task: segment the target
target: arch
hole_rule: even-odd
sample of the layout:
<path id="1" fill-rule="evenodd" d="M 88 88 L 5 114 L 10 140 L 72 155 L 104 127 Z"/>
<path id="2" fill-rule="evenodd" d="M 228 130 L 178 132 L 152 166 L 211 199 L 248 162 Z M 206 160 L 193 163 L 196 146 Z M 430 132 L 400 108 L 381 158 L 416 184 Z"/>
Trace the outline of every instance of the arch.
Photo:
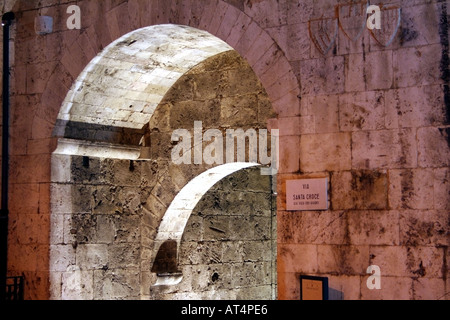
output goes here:
<path id="1" fill-rule="evenodd" d="M 256 163 L 243 163 L 237 162 L 222 165 L 212 168 L 202 173 L 193 179 L 180 190 L 167 209 L 159 226 L 157 235 L 156 235 L 152 261 L 154 261 L 152 267 L 152 272 L 157 273 L 157 278 L 155 286 L 164 285 L 175 285 L 181 282 L 183 277 L 177 267 L 179 250 L 182 237 L 189 219 L 195 207 L 205 194 L 217 183 L 227 176 L 243 169 L 258 166 L 260 165 Z M 172 244 L 172 250 L 167 250 L 168 244 Z M 164 255 L 164 260 L 157 258 Z"/>
<path id="2" fill-rule="evenodd" d="M 205 103 L 207 108 L 214 107 L 218 114 L 233 107 L 232 99 L 241 97 L 238 88 L 242 78 L 249 78 L 251 91 L 244 93 L 255 99 L 251 107 L 258 111 L 258 117 L 246 117 L 242 126 L 266 127 L 268 118 L 274 117 L 271 104 L 263 87 L 247 62 L 227 44 L 207 32 L 184 26 L 168 24 L 139 29 L 115 41 L 96 57 L 80 75 L 68 95 L 59 114 L 55 132 L 65 139 L 59 139 L 58 146 L 52 157 L 52 173 L 57 173 L 52 178 L 52 194 L 65 193 L 66 197 L 52 209 L 52 215 L 64 214 L 72 227 L 74 240 L 79 247 L 66 253 L 67 261 L 77 261 L 74 254 L 89 255 L 93 244 L 102 250 L 101 255 L 107 251 L 116 249 L 115 244 L 105 248 L 103 239 L 99 240 L 91 225 L 122 225 L 123 204 L 139 207 L 139 213 L 135 215 L 134 207 L 127 211 L 134 222 L 139 221 L 144 231 L 133 244 L 130 260 L 135 268 L 139 269 L 144 280 L 138 282 L 143 293 L 150 287 L 152 257 L 158 242 L 155 238 L 158 231 L 174 231 L 160 222 L 173 199 L 186 183 L 209 168 L 209 164 L 192 167 L 177 167 L 167 158 L 138 157 L 142 142 L 146 142 L 145 130 L 152 129 L 153 134 L 163 127 L 156 115 L 156 110 L 166 110 L 165 106 L 185 102 L 174 99 L 173 92 L 188 78 L 202 77 L 203 73 L 213 74 L 219 70 L 221 74 L 230 73 L 239 85 L 232 87 L 219 97 L 231 102 L 223 105 Z M 56 265 L 60 252 L 68 249 L 68 242 L 64 240 L 53 245 L 50 251 L 51 272 L 61 272 L 68 277 L 74 272 Z M 118 97 L 113 95 L 125 96 L 131 102 L 107 108 L 103 104 L 110 97 L 112 102 Z M 86 258 L 83 275 L 90 275 L 98 266 L 94 265 Z M 140 185 L 132 180 L 145 168 L 151 168 Z M 159 141 L 170 148 L 170 130 L 161 130 L 165 137 Z M 174 42 L 187 51 L 179 50 L 170 55 L 170 47 Z M 189 217 L 188 213 L 179 223 L 181 227 L 177 240 L 181 238 L 183 227 Z M 195 106 L 187 104 L 185 109 L 188 114 L 195 110 Z M 147 91 L 148 95 L 141 100 L 134 95 Z M 146 106 L 138 103 L 147 103 L 152 93 L 153 106 Z M 91 193 L 93 197 L 86 206 L 81 205 Z M 131 294 L 136 295 L 136 279 L 135 284 L 126 286 L 134 290 Z M 125 113 L 125 119 L 112 119 L 121 113 Z M 68 290 L 76 295 L 79 291 L 69 286 Z M 150 141 L 156 146 L 161 135 Z M 209 69 L 218 62 L 220 66 L 213 71 Z M 52 235 L 57 238 L 58 229 L 54 228 Z M 126 270 L 121 262 L 116 268 Z M 157 157 L 166 153 L 156 150 Z M 138 81 L 143 77 L 147 78 L 147 83 Z M 136 201 L 136 194 L 142 194 L 142 198 Z M 116 80 L 120 85 L 110 88 Z M 112 113 L 106 114 L 103 109 L 109 109 Z M 83 277 L 79 281 L 93 281 Z M 168 56 L 163 55 L 164 49 L 168 50 Z M 152 120 L 156 127 L 148 126 Z M 160 232 L 160 240 L 166 235 Z M 120 201 L 118 212 L 116 200 Z M 180 59 L 171 59 L 177 54 Z M 209 113 L 201 112 L 200 117 Z M 215 88 L 207 86 L 209 91 Z M 190 58 L 195 53 L 198 57 Z M 161 84 L 157 89 L 154 84 Z M 100 88 L 102 81 L 106 83 Z"/>
<path id="3" fill-rule="evenodd" d="M 61 105 L 67 97 L 67 91 L 73 89 L 72 84 L 82 73 L 86 66 L 109 45 L 113 43 L 113 39 L 119 38 L 134 30 L 160 24 L 173 24 L 188 25 L 194 28 L 206 31 L 222 40 L 234 49 L 247 60 L 262 83 L 268 94 L 274 109 L 281 117 L 298 116 L 300 108 L 300 102 L 298 97 L 300 93 L 299 83 L 291 66 L 284 53 L 273 38 L 246 14 L 237 8 L 221 0 L 206 1 L 202 5 L 182 6 L 174 6 L 171 1 L 149 2 L 141 2 L 134 0 L 130 0 L 112 8 L 107 7 L 100 1 L 81 3 L 82 12 L 91 12 L 92 18 L 84 20 L 81 32 L 75 36 L 71 35 L 64 42 L 64 53 L 48 81 L 42 97 L 42 103 L 33 120 L 33 125 L 40 128 L 39 135 L 49 137 L 56 123 L 57 133 L 61 134 L 61 121 L 56 121 L 61 110 Z M 47 115 L 54 120 L 50 124 Z M 98 16 L 104 16 L 104 19 L 97 19 Z M 122 21 L 119 26 L 118 20 Z"/>
<path id="4" fill-rule="evenodd" d="M 183 187 L 173 200 L 166 211 L 162 220 L 155 239 L 159 245 L 156 245 L 155 248 L 167 240 L 175 240 L 179 245 L 188 220 L 192 211 L 206 192 L 210 189 L 218 182 L 227 176 L 243 169 L 260 165 L 256 163 L 247 163 L 237 162 L 222 165 L 212 168 L 200 174 Z"/>
<path id="5" fill-rule="evenodd" d="M 72 139 L 94 141 L 135 146 L 140 144 L 144 131 L 144 126 L 148 124 L 154 112 L 166 93 L 176 82 L 179 78 L 197 64 L 219 53 L 232 50 L 230 46 L 207 32 L 185 26 L 168 24 L 147 27 L 136 30 L 125 35 L 113 42 L 91 61 L 76 80 L 58 115 L 55 131 L 56 136 Z"/>

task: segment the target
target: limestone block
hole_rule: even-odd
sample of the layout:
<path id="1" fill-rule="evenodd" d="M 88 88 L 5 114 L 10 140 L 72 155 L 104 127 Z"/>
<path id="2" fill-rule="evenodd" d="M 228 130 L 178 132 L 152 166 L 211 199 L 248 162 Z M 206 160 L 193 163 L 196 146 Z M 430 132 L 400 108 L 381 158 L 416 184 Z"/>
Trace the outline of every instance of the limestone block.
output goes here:
<path id="1" fill-rule="evenodd" d="M 82 270 L 89 270 L 100 269 L 108 265 L 108 259 L 109 261 L 108 252 L 108 248 L 107 250 L 108 245 L 104 244 L 81 244 L 76 249 L 76 256 L 77 266 Z"/>
<path id="2" fill-rule="evenodd" d="M 262 193 L 266 193 L 270 192 L 271 176 L 261 175 L 260 168 L 250 168 L 248 169 L 241 170 L 233 174 L 226 177 L 217 183 L 212 189 L 227 191 L 233 190 L 242 192 L 247 193 L 253 192 Z"/>
<path id="3" fill-rule="evenodd" d="M 302 101 L 301 109 L 302 115 L 308 115 L 313 117 L 314 123 L 315 133 L 331 133 L 339 131 L 339 104 L 337 95 L 322 95 L 318 96 L 310 97 L 305 97 Z"/>
<path id="4" fill-rule="evenodd" d="M 253 122 L 255 125 L 258 118 L 258 105 L 257 96 L 253 94 L 248 94 L 237 97 L 225 97 L 220 100 L 220 107 L 221 125 L 232 128 L 240 128 L 244 126 L 247 126 Z"/>
<path id="5" fill-rule="evenodd" d="M 22 244 L 48 244 L 48 234 L 50 226 L 50 218 L 48 215 L 28 214 L 24 213 L 20 213 L 17 218 L 16 226 L 13 230 L 17 232 L 17 241 Z M 36 228 L 37 225 L 40 228 Z"/>
<path id="6" fill-rule="evenodd" d="M 439 21 L 440 9 L 440 4 L 429 3 L 425 4 L 425 0 L 421 3 L 403 1 L 402 6 L 402 17 L 401 26 L 402 46 L 406 47 L 419 46 L 424 46 L 426 45 L 440 42 L 439 33 L 439 24 L 434 21 Z"/>
<path id="7" fill-rule="evenodd" d="M 370 253 L 373 258 L 371 263 L 379 266 L 383 276 L 413 276 L 431 278 L 441 277 L 442 275 L 443 252 L 441 248 L 420 246 L 421 247 L 398 247 L 394 246 L 388 247 L 377 247 L 370 247 Z"/>
<path id="8" fill-rule="evenodd" d="M 219 123 L 220 115 L 220 100 L 211 100 L 209 101 L 183 101 L 175 103 L 170 116 L 170 125 L 172 129 L 190 129 L 194 127 L 194 121 L 203 121 L 203 127 L 216 128 L 216 124 Z"/>
<path id="9" fill-rule="evenodd" d="M 64 243 L 64 215 L 58 215 L 52 214 L 50 217 L 50 243 L 51 245 L 55 245 Z"/>
<path id="10" fill-rule="evenodd" d="M 447 293 L 446 286 L 444 279 L 438 278 L 419 278 L 413 280 L 413 290 L 414 294 L 413 296 L 415 300 L 439 300 L 446 296 Z"/>
<path id="11" fill-rule="evenodd" d="M 264 227 L 262 232 L 258 227 L 264 224 L 265 221 L 257 217 L 249 216 L 251 217 L 243 216 L 234 219 L 230 219 L 229 225 L 230 235 L 230 239 L 237 241 L 240 240 L 255 240 L 266 239 L 267 234 L 263 232 L 268 230 Z"/>
<path id="12" fill-rule="evenodd" d="M 318 250 L 316 245 L 308 245 L 296 244 L 278 244 L 277 252 L 278 254 L 277 263 L 279 272 L 283 273 L 287 272 L 306 273 L 304 274 L 313 273 L 317 273 L 319 269 L 318 260 Z"/>
<path id="13" fill-rule="evenodd" d="M 347 216 L 344 212 L 338 211 L 319 212 L 305 211 L 300 212 L 278 212 L 278 229 L 279 233 L 277 241 L 281 243 L 300 244 L 320 244 L 324 243 L 333 244 L 346 244 L 348 240 L 346 232 L 347 222 Z"/>
<path id="14" fill-rule="evenodd" d="M 274 289 L 270 285 L 267 285 L 263 286 L 245 288 L 241 288 L 240 290 L 237 290 L 236 296 L 235 300 L 245 300 L 249 298 L 250 297 L 254 300 L 266 300 L 273 295 L 272 294 L 272 293 Z"/>
<path id="15" fill-rule="evenodd" d="M 434 179 L 433 171 L 428 169 L 417 169 L 413 170 L 390 170 L 389 175 L 389 206 L 393 209 L 429 209 L 434 207 Z"/>
<path id="16" fill-rule="evenodd" d="M 323 273 L 335 273 L 347 275 L 357 275 L 363 273 L 367 267 L 367 261 L 369 249 L 368 246 L 363 246 L 343 245 L 345 246 L 337 245 L 318 245 L 317 248 L 318 272 Z"/>
<path id="17" fill-rule="evenodd" d="M 231 238 L 230 229 L 230 222 L 228 217 L 224 216 L 209 216 L 204 218 L 203 225 L 203 238 L 206 240 L 225 240 Z"/>
<path id="18" fill-rule="evenodd" d="M 88 185 L 71 185 L 71 193 L 70 198 L 68 198 L 64 201 L 70 202 L 71 210 L 73 210 L 65 213 L 70 213 L 68 212 L 76 213 L 91 212 L 93 206 L 98 205 L 94 202 L 95 200 L 92 196 L 95 191 L 96 193 L 96 188 Z"/>
<path id="19" fill-rule="evenodd" d="M 300 136 L 300 164 L 302 172 L 315 172 L 332 171 L 349 170 L 351 167 L 351 138 L 349 133 L 338 133 L 336 134 L 326 134 L 306 135 Z"/>
<path id="20" fill-rule="evenodd" d="M 411 129 L 402 129 L 400 130 L 384 130 L 376 131 L 354 132 L 352 135 L 352 164 L 354 168 L 363 169 L 390 168 L 412 168 L 417 166 L 417 143 L 415 137 L 415 130 Z"/>
<path id="21" fill-rule="evenodd" d="M 65 272 L 71 265 L 75 264 L 75 249 L 70 245 L 50 245 L 50 259 L 49 270 L 54 271 Z"/>
<path id="22" fill-rule="evenodd" d="M 100 183 L 103 177 L 100 170 L 100 159 L 92 157 L 71 156 L 70 162 L 71 182 L 83 184 Z M 67 170 L 64 167 L 63 170 Z"/>
<path id="23" fill-rule="evenodd" d="M 399 214 L 399 221 L 400 243 L 402 245 L 415 246 L 446 246 L 448 242 L 449 224 L 449 217 L 447 211 L 423 210 L 403 210 L 398 212 Z"/>
<path id="24" fill-rule="evenodd" d="M 190 241 L 185 241 L 181 243 L 178 256 L 178 264 L 180 267 L 186 265 L 196 265 L 204 263 L 208 263 L 210 261 L 205 261 L 209 258 L 206 255 L 206 247 L 212 242 L 201 242 L 201 243 Z M 217 253 L 217 257 L 221 257 L 221 252 Z"/>
<path id="25" fill-rule="evenodd" d="M 93 271 L 82 271 L 78 268 L 74 268 L 74 270 L 69 271 L 62 274 L 62 284 L 61 298 L 64 300 L 91 300 L 94 298 L 93 285 Z M 81 287 L 84 290 L 80 290 Z"/>
<path id="26" fill-rule="evenodd" d="M 279 153 L 278 164 L 279 168 L 278 173 L 284 173 L 295 172 L 299 170 L 300 152 L 300 137 L 296 136 L 285 136 L 279 138 Z"/>
<path id="27" fill-rule="evenodd" d="M 125 299 L 136 300 L 139 296 L 140 289 L 139 270 L 132 268 L 128 268 L 126 269 L 119 269 L 97 270 L 93 272 L 93 291 L 94 299 L 112 300 Z"/>
<path id="28" fill-rule="evenodd" d="M 127 268 L 137 268 L 140 264 L 140 243 L 122 243 L 120 244 L 116 244 L 108 246 L 108 257 L 115 257 L 117 259 L 109 260 L 108 264 L 109 268 L 113 269 L 120 268 L 118 269 Z"/>
<path id="29" fill-rule="evenodd" d="M 114 223 L 114 232 L 115 230 L 114 241 L 116 243 L 140 243 L 141 236 L 140 233 L 141 218 L 136 214 L 135 215 L 136 211 L 131 211 L 131 215 L 125 215 L 115 216 Z M 98 221 L 100 222 L 100 218 Z"/>
<path id="30" fill-rule="evenodd" d="M 40 188 L 39 184 L 13 184 L 10 188 L 10 196 L 9 200 L 11 204 L 9 207 L 10 212 L 14 212 L 17 214 L 39 214 L 40 194 Z"/>
<path id="31" fill-rule="evenodd" d="M 272 235 L 271 224 L 272 219 L 269 217 L 255 217 L 254 220 L 253 224 L 249 224 L 253 230 L 254 234 L 253 239 L 262 241 L 272 239 Z"/>
<path id="32" fill-rule="evenodd" d="M 370 257 L 369 264 L 366 268 L 370 265 L 375 265 L 379 266 L 382 278 L 389 277 L 406 277 L 408 273 L 406 264 L 407 258 L 407 252 L 405 247 L 401 246 L 371 246 L 369 250 Z M 383 288 L 383 282 L 382 285 Z"/>
<path id="33" fill-rule="evenodd" d="M 10 177 L 11 181 L 18 183 L 35 183 L 50 182 L 50 166 L 43 166 L 42 163 L 50 163 L 51 155 L 49 154 L 41 154 L 37 155 L 30 155 L 14 156 L 10 156 Z"/>
<path id="34" fill-rule="evenodd" d="M 388 190 L 387 173 L 384 171 L 346 171 L 342 172 L 333 173 L 331 180 L 332 195 L 331 205 L 333 209 L 386 209 L 388 201 Z"/>
<path id="35" fill-rule="evenodd" d="M 70 228 L 70 233 L 74 235 L 75 240 L 77 244 L 82 244 L 97 243 L 97 235 L 96 231 L 97 223 L 97 216 L 85 213 L 86 214 L 73 214 L 72 216 Z"/>
<path id="36" fill-rule="evenodd" d="M 72 214 L 64 214 L 63 216 L 62 214 L 63 222 L 62 220 L 63 226 L 63 231 L 62 235 L 64 240 L 60 243 L 56 243 L 59 244 L 71 244 L 75 245 L 76 243 L 76 233 L 73 231 L 76 230 L 72 228 Z M 53 233 L 53 230 L 50 231 Z M 57 228 L 55 232 L 57 232 Z M 53 214 L 52 217 L 54 216 Z"/>
<path id="37" fill-rule="evenodd" d="M 72 185 L 60 184 L 52 183 L 50 186 L 50 192 L 51 196 L 50 205 L 52 214 L 73 213 L 71 200 L 72 196 Z"/>
<path id="38" fill-rule="evenodd" d="M 203 218 L 200 216 L 195 214 L 191 214 L 186 224 L 181 242 L 188 241 L 201 241 L 203 240 L 203 236 L 202 232 L 203 228 Z"/>
<path id="39" fill-rule="evenodd" d="M 276 31 L 276 35 L 274 37 L 280 45 L 281 45 L 289 60 L 292 61 L 308 59 L 310 55 L 311 47 L 311 42 L 308 34 L 306 31 L 308 27 L 307 22 L 296 21 L 295 23 L 290 24 L 286 26 L 281 26 L 271 29 L 270 33 L 272 34 Z"/>
<path id="40" fill-rule="evenodd" d="M 372 130 L 377 130 L 384 129 L 385 123 L 385 116 L 384 93 L 379 91 L 368 91 L 370 92 L 344 94 L 339 97 L 339 126 L 340 130 L 345 131 Z"/>
<path id="41" fill-rule="evenodd" d="M 361 291 L 361 276 L 346 276 L 348 275 L 339 276 L 327 275 L 329 283 L 329 300 L 356 300 L 360 299 Z"/>
<path id="42" fill-rule="evenodd" d="M 450 137 L 450 130 L 447 128 L 437 128 L 430 127 L 426 128 L 421 128 L 417 130 L 418 142 L 418 161 L 420 167 L 443 167 L 450 166 L 450 149 L 448 145 Z"/>
<path id="43" fill-rule="evenodd" d="M 258 264 L 251 262 L 243 262 L 245 263 L 233 264 L 232 266 L 231 273 L 233 276 L 231 279 L 231 288 L 235 288 L 248 287 L 252 286 L 257 285 L 258 278 L 257 271 Z"/>
<path id="44" fill-rule="evenodd" d="M 95 227 L 96 236 L 95 239 L 95 243 L 102 244 L 109 244 L 113 243 L 117 236 L 115 223 L 116 216 L 108 215 L 98 215 L 96 218 L 97 223 Z"/>
<path id="45" fill-rule="evenodd" d="M 292 2 L 288 2 L 287 19 L 288 23 L 291 24 L 301 22 L 308 22 L 308 21 L 313 13 L 314 6 L 313 2 L 302 2 L 296 3 Z"/>
<path id="46" fill-rule="evenodd" d="M 261 128 L 265 128 L 269 129 L 268 126 L 268 119 L 275 118 L 277 117 L 277 113 L 275 112 L 271 102 L 269 98 L 268 98 L 266 94 L 260 94 L 257 96 L 258 112 L 258 120 L 260 125 L 262 125 Z"/>
<path id="47" fill-rule="evenodd" d="M 434 205 L 435 209 L 442 210 L 450 210 L 450 172 L 448 168 L 443 168 L 441 169 L 436 169 L 434 173 Z"/>
<path id="48" fill-rule="evenodd" d="M 345 61 L 345 91 L 347 92 L 364 91 L 366 86 L 366 82 L 364 80 L 365 73 L 364 62 L 364 54 L 349 54 Z"/>
<path id="49" fill-rule="evenodd" d="M 360 298 L 364 300 L 378 300 L 382 299 L 393 300 L 409 300 L 413 299 L 412 279 L 408 277 L 397 277 L 385 276 L 383 273 L 383 269 L 381 269 L 381 290 L 369 290 L 367 286 L 367 280 L 370 275 L 361 278 L 361 294 Z"/>
<path id="50" fill-rule="evenodd" d="M 443 97 L 443 92 L 441 86 L 422 86 L 424 87 L 403 88 L 386 91 L 386 128 L 396 128 L 419 127 L 443 125 L 446 120 Z"/>
<path id="51" fill-rule="evenodd" d="M 436 58 L 441 56 L 442 49 L 441 44 L 434 44 L 421 47 L 406 48 L 395 51 L 393 61 L 394 66 L 396 70 L 395 77 L 395 83 L 397 87 L 407 87 L 427 85 L 431 85 L 440 82 L 440 59 Z"/>
<path id="52" fill-rule="evenodd" d="M 298 300 L 300 297 L 300 287 L 298 275 L 296 272 L 278 272 L 277 285 L 279 293 L 278 294 L 278 300 Z"/>
<path id="53" fill-rule="evenodd" d="M 243 244 L 243 254 L 242 259 L 246 261 L 267 261 L 269 262 L 273 260 L 275 253 L 272 247 L 273 243 L 269 240 L 265 241 L 245 242 Z"/>
<path id="54" fill-rule="evenodd" d="M 303 60 L 300 64 L 300 70 L 302 89 L 302 95 L 312 95 L 325 94 L 342 93 L 345 88 L 344 61 L 344 57 L 336 56 L 338 57 L 331 57 L 324 59 Z"/>
<path id="55" fill-rule="evenodd" d="M 27 84 L 26 82 L 27 93 L 31 94 L 42 93 L 47 85 L 48 80 L 54 69 L 56 64 L 53 60 L 52 62 L 49 62 L 37 64 L 31 64 L 27 65 Z"/>
<path id="56" fill-rule="evenodd" d="M 108 159 L 102 159 L 101 166 L 98 170 L 96 167 L 92 168 L 94 173 L 101 173 L 101 176 L 105 176 L 105 182 L 113 185 L 124 186 L 131 186 L 136 187 L 141 184 L 141 161 L 128 160 Z M 101 180 L 98 182 L 102 182 Z"/>
<path id="57" fill-rule="evenodd" d="M 356 245 L 400 245 L 399 226 L 399 213 L 395 211 L 383 211 L 379 210 L 375 211 L 361 211 L 350 211 L 348 214 L 348 227 L 349 243 Z"/>
<path id="58" fill-rule="evenodd" d="M 392 51 L 387 50 L 385 51 L 378 51 L 367 53 L 366 56 L 365 75 L 367 83 L 367 89 L 370 90 L 386 89 L 390 89 L 393 84 L 393 64 Z"/>

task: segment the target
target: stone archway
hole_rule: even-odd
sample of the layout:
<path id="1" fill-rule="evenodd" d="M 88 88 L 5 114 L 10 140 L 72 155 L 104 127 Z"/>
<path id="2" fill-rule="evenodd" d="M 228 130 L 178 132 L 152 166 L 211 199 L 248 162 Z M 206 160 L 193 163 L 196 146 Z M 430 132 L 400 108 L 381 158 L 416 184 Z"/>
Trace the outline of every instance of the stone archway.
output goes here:
<path id="1" fill-rule="evenodd" d="M 155 282 L 155 276 L 150 273 L 155 243 L 155 236 L 164 213 L 177 193 L 194 177 L 211 167 L 211 164 L 189 165 L 175 165 L 169 157 L 173 144 L 170 140 L 171 132 L 186 125 L 188 130 L 195 120 L 204 121 L 207 128 L 215 127 L 222 130 L 227 128 L 260 129 L 266 127 L 268 119 L 275 116 L 266 92 L 247 62 L 226 44 L 208 33 L 184 26 L 164 25 L 139 29 L 115 41 L 90 63 L 77 80 L 68 95 L 59 114 L 55 133 L 60 137 L 58 146 L 52 157 L 52 221 L 50 259 L 53 298 L 69 298 L 94 299 L 151 298 L 150 285 Z"/>
<path id="2" fill-rule="evenodd" d="M 272 176 L 261 175 L 261 168 L 255 163 L 230 163 L 207 170 L 187 184 L 174 199 L 164 217 L 157 235 L 155 249 L 159 250 L 152 269 L 159 276 L 151 289 L 153 299 L 200 299 L 265 300 L 276 299 L 276 196 L 273 192 Z"/>

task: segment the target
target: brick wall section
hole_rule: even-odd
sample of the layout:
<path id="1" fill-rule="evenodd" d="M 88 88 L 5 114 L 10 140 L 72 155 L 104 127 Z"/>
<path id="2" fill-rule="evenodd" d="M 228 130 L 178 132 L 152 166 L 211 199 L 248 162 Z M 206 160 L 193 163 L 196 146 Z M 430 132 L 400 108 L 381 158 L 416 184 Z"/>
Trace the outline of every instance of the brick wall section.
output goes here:
<path id="1" fill-rule="evenodd" d="M 41 13 L 55 16 L 55 33 L 41 37 L 36 36 L 33 29 L 34 19 L 39 13 L 39 1 L 16 1 L 14 8 L 19 21 L 14 27 L 15 64 L 12 71 L 13 87 L 11 170 L 11 225 L 9 262 L 11 274 L 23 273 L 27 276 L 27 298 L 48 298 L 48 240 L 38 234 L 49 234 L 50 154 L 56 146 L 52 133 L 61 106 L 74 81 L 92 58 L 116 38 L 139 27 L 164 23 L 180 23 L 208 31 L 224 40 L 244 56 L 262 82 L 279 117 L 278 122 L 272 121 L 270 125 L 284 129 L 287 122 L 290 126 L 281 140 L 281 168 L 279 198 L 283 198 L 283 180 L 309 174 L 330 177 L 331 210 L 324 212 L 286 212 L 279 200 L 279 259 L 278 278 L 279 298 L 298 299 L 298 275 L 305 274 L 330 275 L 330 286 L 335 290 L 335 298 L 358 299 L 376 298 L 435 299 L 445 296 L 448 291 L 448 210 L 449 206 L 448 79 L 448 3 L 437 1 L 389 1 L 384 3 L 402 6 L 402 18 L 399 32 L 390 47 L 381 47 L 365 29 L 358 42 L 352 42 L 339 30 L 336 44 L 324 57 L 312 43 L 308 29 L 308 21 L 320 17 L 334 17 L 336 1 L 327 2 L 299 1 L 192 1 L 187 5 L 172 1 L 77 1 L 83 13 L 83 27 L 79 31 L 65 29 L 65 10 L 70 1 L 61 1 L 58 5 L 46 4 Z M 370 291 L 365 287 L 365 270 L 369 264 L 379 264 L 382 274 L 382 290 Z M 364 181 L 375 181 L 376 191 L 382 189 L 381 195 L 372 196 L 366 192 Z M 323 226 L 316 232 L 306 227 L 313 222 Z M 333 231 L 337 238 L 330 238 L 326 231 L 337 224 Z M 31 232 L 36 221 L 40 221 L 40 230 Z M 370 208 L 361 199 L 367 199 L 375 206 Z M 342 196 L 337 197 L 343 185 Z"/>

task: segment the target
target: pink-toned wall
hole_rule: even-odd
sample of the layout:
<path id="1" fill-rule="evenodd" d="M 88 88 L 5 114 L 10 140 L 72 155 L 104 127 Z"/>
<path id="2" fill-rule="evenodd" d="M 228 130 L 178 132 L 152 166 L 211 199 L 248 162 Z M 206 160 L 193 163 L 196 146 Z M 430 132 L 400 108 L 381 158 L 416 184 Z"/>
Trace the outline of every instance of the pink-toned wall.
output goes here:
<path id="1" fill-rule="evenodd" d="M 265 88 L 279 119 L 269 122 L 269 127 L 280 129 L 280 167 L 278 178 L 278 299 L 299 299 L 299 276 L 303 274 L 328 276 L 336 299 L 436 299 L 446 297 L 448 291 L 449 173 L 450 158 L 449 137 L 448 14 L 449 2 L 427 1 L 387 1 L 402 8 L 400 25 L 391 44 L 382 47 L 366 28 L 358 40 L 352 42 L 343 31 L 355 24 L 348 19 L 334 20 L 344 1 L 298 1 L 284 0 L 234 1 L 82 0 L 75 3 L 81 7 L 81 30 L 68 30 L 66 9 L 74 1 L 16 1 L 12 8 L 16 15 L 13 31 L 12 103 L 11 136 L 9 271 L 11 275 L 25 274 L 27 299 L 47 299 L 50 295 L 49 279 L 50 215 L 50 198 L 50 158 L 57 142 L 52 133 L 61 105 L 75 80 L 90 61 L 115 39 L 140 27 L 168 23 L 183 24 L 207 31 L 228 43 L 248 61 Z M 326 211 L 287 211 L 285 204 L 285 180 L 306 177 L 328 177 L 330 209 Z M 34 30 L 35 18 L 38 14 L 54 17 L 54 31 L 50 34 L 38 37 Z M 378 265 L 381 270 L 381 290 L 370 290 L 366 285 L 369 265 Z M 318 37 L 317 18 L 331 18 L 323 22 L 328 37 L 335 40 L 330 45 L 314 42 Z M 395 31 L 395 14 L 386 19 L 386 34 L 375 34 L 378 40 Z"/>

